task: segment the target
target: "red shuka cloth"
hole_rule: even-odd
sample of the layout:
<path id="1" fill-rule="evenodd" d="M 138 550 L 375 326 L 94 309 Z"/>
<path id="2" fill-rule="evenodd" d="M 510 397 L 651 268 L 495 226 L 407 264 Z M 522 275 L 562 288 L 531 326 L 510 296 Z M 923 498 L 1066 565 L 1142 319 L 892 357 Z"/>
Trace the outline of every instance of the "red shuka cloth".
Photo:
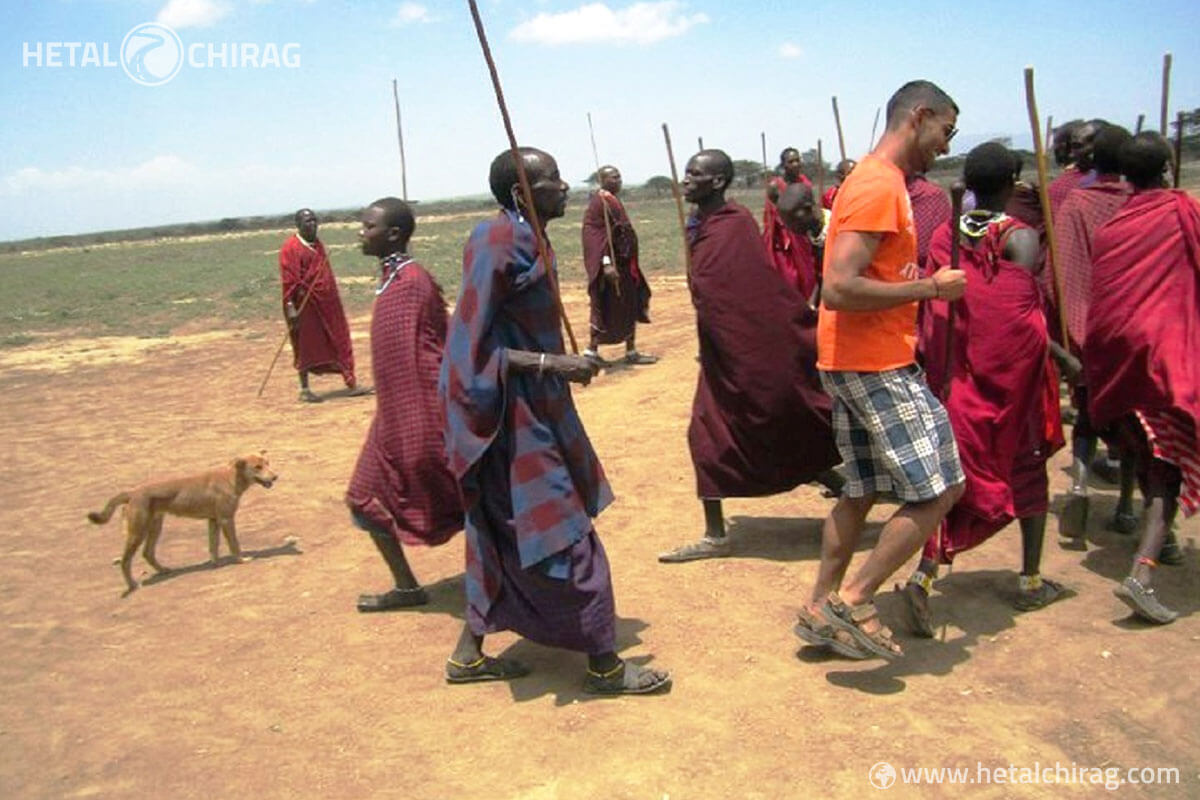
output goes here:
<path id="1" fill-rule="evenodd" d="M 981 241 L 961 236 L 960 267 L 968 274 L 965 298 L 955 304 L 950 393 L 945 403 L 966 477 L 965 492 L 925 547 L 925 556 L 948 564 L 956 554 L 978 545 L 1020 515 L 1043 513 L 1048 503 L 1045 461 L 1064 444 L 1058 401 L 1058 376 L 1050 360 L 1046 321 L 1035 277 L 1023 267 L 1003 258 L 1004 240 L 1010 231 L 1025 226 L 1014 219 L 992 223 Z M 931 386 L 939 391 L 945 371 L 947 303 L 929 302 L 922 320 L 921 346 Z M 935 269 L 950 264 L 951 229 L 946 223 L 933 234 L 930 250 L 930 266 Z"/>
<path id="2" fill-rule="evenodd" d="M 1072 190 L 1054 219 L 1059 268 L 1063 287 L 1068 330 L 1073 346 L 1077 349 L 1081 346 L 1085 334 L 1091 289 L 1092 253 L 1092 239 L 1095 229 L 1110 219 L 1120 206 L 1125 203 L 1130 193 L 1129 184 L 1113 179 L 1101 179 L 1087 186 Z"/>
<path id="3" fill-rule="evenodd" d="M 614 344 L 627 341 L 634 333 L 637 322 L 649 323 L 650 288 L 639 269 L 637 236 L 624 206 L 615 195 L 600 189 L 592 195 L 584 215 L 581 234 L 584 265 L 587 274 L 591 316 L 590 324 L 599 344 Z M 611 229 L 619 281 L 617 292 L 603 276 L 602 258 L 610 254 L 604 210 L 606 205 L 608 209 L 608 225 Z"/>
<path id="4" fill-rule="evenodd" d="M 297 234 L 290 237 L 280 248 L 279 263 L 282 287 L 282 301 L 284 305 L 290 300 L 296 309 L 300 309 L 306 295 L 308 299 L 300 313 L 298 323 L 289 329 L 295 369 L 316 374 L 340 373 L 347 386 L 353 388 L 356 384 L 354 361 L 349 329 L 334 275 L 322 243 L 307 244 Z"/>
<path id="5" fill-rule="evenodd" d="M 826 189 L 821 199 L 822 207 L 827 210 L 832 210 L 834 201 L 840 187 L 840 184 L 836 184 Z"/>
<path id="6" fill-rule="evenodd" d="M 1084 173 L 1072 166 L 1067 168 L 1049 183 L 1047 187 L 1047 193 L 1052 214 L 1056 222 L 1063 203 L 1072 191 L 1077 188 L 1088 173 Z"/>
<path id="7" fill-rule="evenodd" d="M 776 272 L 806 300 L 811 297 L 816 287 L 817 269 L 815 252 L 812 244 L 807 236 L 793 233 L 783 222 L 775 203 L 768 197 L 764 205 L 762 240 Z M 782 177 L 776 176 L 770 180 L 769 185 L 775 187 L 781 197 L 788 185 Z M 799 181 L 810 188 L 812 184 L 802 175 Z"/>
<path id="8" fill-rule="evenodd" d="M 916 231 L 918 252 L 917 265 L 924 265 L 929 249 L 932 236 L 938 226 L 946 224 L 951 214 L 951 203 L 944 190 L 939 186 L 927 180 L 924 176 L 917 175 L 908 178 L 906 183 L 909 194 Z"/>
<path id="9" fill-rule="evenodd" d="M 687 435 L 701 498 L 762 496 L 787 491 L 840 462 L 831 426 L 831 401 L 821 388 L 816 368 L 816 316 L 799 295 L 776 274 L 764 249 L 753 217 L 744 207 L 731 202 L 706 217 L 692 220 L 692 268 L 690 286 L 697 316 L 701 366 Z"/>
<path id="10" fill-rule="evenodd" d="M 403 545 L 436 545 L 445 542 L 463 527 L 463 513 L 457 480 L 448 467 L 444 445 L 445 415 L 438 393 L 438 379 L 447 328 L 447 310 L 440 288 L 418 262 L 408 262 L 375 300 L 371 323 L 372 366 L 377 408 L 346 493 L 346 503 L 379 530 L 391 533 Z"/>
<path id="11" fill-rule="evenodd" d="M 1084 361 L 1091 417 L 1096 427 L 1107 427 L 1131 412 L 1139 412 L 1150 420 L 1167 413 L 1180 424 L 1159 429 L 1161 457 L 1179 467 L 1184 478 L 1179 503 L 1185 514 L 1194 514 L 1200 494 L 1200 473 L 1196 461 L 1198 448 L 1197 421 L 1200 416 L 1200 288 L 1200 204 L 1183 191 L 1153 190 L 1135 193 L 1118 212 L 1095 232 L 1093 245 L 1092 298 L 1084 344 Z"/>

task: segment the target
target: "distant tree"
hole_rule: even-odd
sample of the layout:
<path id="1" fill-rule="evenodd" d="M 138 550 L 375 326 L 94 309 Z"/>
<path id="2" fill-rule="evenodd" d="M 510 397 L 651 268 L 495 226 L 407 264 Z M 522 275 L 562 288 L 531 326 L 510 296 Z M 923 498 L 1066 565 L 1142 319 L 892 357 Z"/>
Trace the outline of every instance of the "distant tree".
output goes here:
<path id="1" fill-rule="evenodd" d="M 815 182 L 818 174 L 818 160 L 816 148 L 812 148 L 801 154 L 802 171 L 811 181 Z M 821 166 L 828 181 L 830 177 L 833 173 L 833 166 L 822 158 Z"/>
<path id="2" fill-rule="evenodd" d="M 757 161 L 743 159 L 733 160 L 733 164 L 735 179 L 735 183 L 740 180 L 746 188 L 753 187 L 763 181 L 765 173 L 762 164 Z"/>
<path id="3" fill-rule="evenodd" d="M 656 195 L 661 197 L 663 194 L 671 192 L 672 186 L 672 178 L 662 175 L 656 175 L 647 180 L 644 188 L 654 191 Z"/>

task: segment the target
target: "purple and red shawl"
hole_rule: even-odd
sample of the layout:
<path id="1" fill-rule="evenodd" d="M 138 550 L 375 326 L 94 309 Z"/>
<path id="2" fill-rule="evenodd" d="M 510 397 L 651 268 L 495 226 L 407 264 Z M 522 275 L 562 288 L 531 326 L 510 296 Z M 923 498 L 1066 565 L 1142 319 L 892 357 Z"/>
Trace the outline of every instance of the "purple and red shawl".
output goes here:
<path id="1" fill-rule="evenodd" d="M 482 464 L 486 457 L 502 459 L 507 469 L 508 487 L 500 487 L 511 499 L 511 518 L 503 522 L 511 529 L 522 570 L 548 561 L 569 562 L 569 550 L 593 531 L 592 519 L 613 500 L 611 489 L 576 411 L 568 383 L 557 376 L 507 372 L 507 349 L 560 354 L 564 349 L 557 307 L 547 268 L 538 257 L 532 226 L 513 212 L 502 210 L 496 217 L 475 227 L 464 250 L 462 286 L 449 330 L 439 387 L 447 418 L 446 445 L 450 469 L 459 481 L 466 511 L 467 568 L 466 584 L 469 615 L 486 620 L 505 578 L 500 552 L 483 510 L 484 496 L 494 489 Z"/>
<path id="2" fill-rule="evenodd" d="M 691 221 L 692 268 L 690 286 L 696 310 L 700 353 L 700 371 L 687 435 L 701 498 L 763 496 L 788 491 L 840 462 L 831 426 L 831 400 L 822 390 L 816 368 L 816 317 L 803 298 L 775 272 L 763 246 L 755 220 L 745 208 L 732 201 L 711 214 Z"/>
<path id="3" fill-rule="evenodd" d="M 437 389 L 447 324 L 447 312 L 441 289 L 418 262 L 402 260 L 398 254 L 382 260 L 381 292 L 375 300 L 370 331 L 376 411 L 345 496 L 347 504 L 379 530 L 390 532 L 401 545 L 439 545 L 463 528 L 463 513 L 457 480 L 446 465 L 444 437 L 445 417 Z"/>
<path id="4" fill-rule="evenodd" d="M 310 245 L 297 234 L 290 237 L 280 248 L 279 257 L 283 306 L 290 300 L 300 312 L 298 323 L 289 328 L 295 370 L 319 374 L 341 374 L 346 385 L 352 388 L 356 385 L 353 354 L 349 328 L 334 275 L 322 243 L 318 240 Z"/>
<path id="5" fill-rule="evenodd" d="M 1180 508 L 1189 516 L 1200 506 L 1200 367 L 1196 358 L 1200 350 L 1200 204 L 1185 192 L 1172 189 L 1136 192 L 1112 218 L 1095 231 L 1093 246 L 1094 265 L 1091 275 L 1091 302 L 1084 345 L 1084 360 L 1090 412 L 1096 427 L 1107 427 L 1136 411 L 1156 456 L 1181 469 Z"/>
<path id="6" fill-rule="evenodd" d="M 950 355 L 951 389 L 945 405 L 958 447 L 966 479 L 964 495 L 949 512 L 939 531 L 926 543 L 925 556 L 949 564 L 956 553 L 973 548 L 1017 518 L 1045 512 L 1049 500 L 1045 461 L 1064 444 L 1058 401 L 1058 377 L 1049 357 L 1048 335 L 1040 291 L 1032 272 L 1003 257 L 1005 239 L 1010 232 L 1025 225 L 1010 217 L 991 223 L 978 241 L 964 235 L 959 266 L 967 273 L 966 295 L 954 305 L 954 338 Z M 947 303 L 929 303 L 922 320 L 921 346 L 930 386 L 945 397 Z M 929 254 L 931 269 L 949 265 L 951 234 L 949 222 L 934 232 Z"/>
<path id="7" fill-rule="evenodd" d="M 616 196 L 604 190 L 599 190 L 592 195 L 584 215 L 581 234 L 584 265 L 587 275 L 591 315 L 590 320 L 591 328 L 599 344 L 615 344 L 627 341 L 634 333 L 637 322 L 649 323 L 649 306 L 651 291 L 639 268 L 638 259 L 638 239 L 624 206 Z M 612 250 L 619 279 L 617 290 L 603 277 L 602 259 L 610 254 L 608 227 L 612 233 Z M 606 206 L 608 221 L 606 228 L 605 213 Z"/>

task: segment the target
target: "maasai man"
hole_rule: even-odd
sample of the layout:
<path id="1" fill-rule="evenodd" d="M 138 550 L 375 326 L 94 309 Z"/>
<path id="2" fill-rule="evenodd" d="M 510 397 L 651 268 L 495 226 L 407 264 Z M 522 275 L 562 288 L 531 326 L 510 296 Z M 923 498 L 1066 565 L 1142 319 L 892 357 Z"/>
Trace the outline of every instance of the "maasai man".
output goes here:
<path id="1" fill-rule="evenodd" d="M 816 265 L 811 245 L 805 237 L 794 235 L 780 219 L 776 204 L 781 193 L 789 186 L 797 183 L 811 187 L 811 183 L 803 173 L 800 153 L 797 149 L 788 147 L 780 153 L 779 173 L 768 182 L 763 215 L 762 239 L 775 270 L 784 278 L 785 282 L 804 297 L 810 297 L 816 284 Z"/>
<path id="2" fill-rule="evenodd" d="M 1200 203 L 1184 192 L 1165 188 L 1164 173 L 1170 162 L 1170 147 L 1158 133 L 1143 132 L 1122 148 L 1122 170 L 1135 191 L 1126 204 L 1094 233 L 1091 298 L 1083 351 L 1092 424 L 1120 445 L 1123 456 L 1134 456 L 1146 505 L 1140 543 L 1129 576 L 1113 591 L 1140 617 L 1159 624 L 1171 622 L 1178 615 L 1158 599 L 1152 586 L 1156 561 L 1180 563 L 1183 556 L 1169 531 L 1178 509 L 1190 517 L 1200 505 L 1200 377 L 1195 356 L 1200 350 Z"/>
<path id="3" fill-rule="evenodd" d="M 925 264 L 933 232 L 940 227 L 945 226 L 951 215 L 951 204 L 945 191 L 938 185 L 930 181 L 922 174 L 907 176 L 906 186 L 909 196 L 916 230 L 917 248 L 917 263 L 920 267 Z"/>
<path id="4" fill-rule="evenodd" d="M 966 290 L 963 271 L 944 269 L 922 278 L 919 274 L 915 228 L 905 177 L 925 172 L 956 134 L 957 106 L 945 92 L 928 81 L 916 81 L 903 85 L 887 103 L 887 129 L 873 152 L 862 160 L 840 189 L 826 245 L 818 334 L 818 366 L 824 386 L 833 398 L 833 425 L 849 480 L 824 526 L 821 560 L 817 580 L 795 631 L 808 642 L 831 645 L 835 630 L 848 632 L 863 653 L 894 659 L 902 651 L 879 618 L 873 600 L 878 587 L 918 551 L 962 493 L 963 475 L 946 411 L 931 393 L 915 360 L 917 303 L 927 299 L 958 300 Z M 884 525 L 877 544 L 856 575 L 843 586 L 842 581 L 863 532 L 866 517 L 880 492 L 893 492 L 904 504 Z"/>
<path id="5" fill-rule="evenodd" d="M 321 398 L 310 390 L 308 374 L 339 373 L 352 394 L 369 394 L 369 389 L 357 387 L 349 328 L 334 275 L 323 245 L 317 237 L 318 221 L 313 211 L 306 208 L 295 213 L 297 232 L 280 247 L 279 258 L 283 305 L 300 386 L 299 399 L 304 402 L 320 402 Z"/>
<path id="6" fill-rule="evenodd" d="M 827 188 L 821 198 L 822 207 L 827 210 L 832 210 L 834 201 L 841 185 L 856 165 L 857 162 L 851 159 L 844 159 L 838 163 L 835 172 L 835 179 L 833 185 Z"/>
<path id="7" fill-rule="evenodd" d="M 599 356 L 599 345 L 625 343 L 625 363 L 633 365 L 655 364 L 658 359 L 651 355 L 637 352 L 636 343 L 636 326 L 638 322 L 650 323 L 649 306 L 651 291 L 639 268 L 637 236 L 625 208 L 617 196 L 622 188 L 622 177 L 615 166 L 601 166 L 597 174 L 601 186 L 591 197 L 583 218 L 582 231 L 582 248 L 585 268 L 588 278 L 588 292 L 590 304 L 590 344 L 583 355 L 602 367 L 607 363 Z"/>
<path id="8" fill-rule="evenodd" d="M 1062 204 L 1071 191 L 1078 187 L 1080 183 L 1093 168 L 1092 156 L 1094 139 L 1101 121 L 1097 120 L 1090 121 L 1076 120 L 1060 126 L 1055 132 L 1053 148 L 1057 164 L 1062 168 L 1062 172 L 1048 184 L 1047 189 L 1052 215 L 1056 221 Z"/>
<path id="9" fill-rule="evenodd" d="M 927 540 L 920 563 L 904 590 L 914 634 L 933 636 L 927 600 L 941 564 L 951 564 L 957 554 L 977 546 L 1016 519 L 1020 520 L 1023 560 L 1014 606 L 1022 612 L 1041 608 L 1063 595 L 1062 586 L 1039 575 L 1048 500 L 1047 459 L 1064 444 L 1059 410 L 1058 375 L 1052 365 L 1041 293 L 1034 275 L 1040 252 L 1037 232 L 1004 212 L 1014 188 L 1015 160 L 1009 149 L 992 141 L 972 149 L 963 165 L 966 187 L 976 197 L 976 209 L 964 215 L 954 228 L 960 242 L 960 264 L 967 277 L 967 289 L 954 317 L 953 352 L 946 353 L 947 305 L 930 302 L 923 317 L 920 347 L 931 386 L 943 396 L 966 476 L 965 493 L 949 512 L 939 531 Z M 951 224 L 934 232 L 928 272 L 950 264 Z"/>
<path id="10" fill-rule="evenodd" d="M 689 284 L 696 313 L 700 352 L 700 370 L 687 438 L 706 519 L 704 538 L 658 556 L 660 561 L 671 563 L 729 555 L 730 547 L 723 516 L 722 498 L 769 496 L 821 478 L 833 484 L 837 479 L 825 473 L 839 461 L 830 425 L 830 404 L 815 373 L 815 317 L 809 304 L 771 268 L 751 213 L 724 195 L 733 178 L 732 162 L 722 150 L 703 150 L 688 161 L 683 182 L 684 197 L 698 208 L 688 223 L 692 265 Z"/>
<path id="11" fill-rule="evenodd" d="M 601 694 L 646 693 L 669 687 L 670 674 L 624 661 L 615 654 L 615 608 L 608 559 L 591 521 L 614 497 L 574 407 L 568 382 L 589 383 L 595 368 L 585 357 L 564 354 L 556 292 L 556 269 L 552 250 L 549 265 L 540 260 L 536 236 L 520 188 L 515 157 L 507 149 L 491 162 L 489 188 L 502 208 L 497 216 L 475 227 L 464 250 L 462 287 L 451 322 L 439 385 L 447 416 L 447 447 L 451 469 L 459 480 L 466 510 L 466 624 L 445 669 L 447 682 L 457 683 L 516 678 L 529 671 L 518 662 L 483 655 L 483 635 L 508 629 L 544 645 L 585 652 L 589 658 L 584 691 Z M 564 215 L 568 189 L 552 156 L 540 150 L 523 147 L 520 152 L 532 191 L 534 210 L 542 224 Z"/>
<path id="12" fill-rule="evenodd" d="M 1109 124 L 1103 127 L 1094 137 L 1088 157 L 1096 172 L 1094 180 L 1073 190 L 1064 202 L 1054 221 L 1061 282 L 1064 287 L 1064 301 L 1072 351 L 1079 354 L 1085 333 L 1091 289 L 1092 239 L 1095 229 L 1112 217 L 1129 196 L 1131 187 L 1120 179 L 1119 149 L 1132 137 L 1123 127 Z M 1060 517 L 1060 532 L 1067 537 L 1078 539 L 1084 537 L 1088 516 L 1088 474 L 1096 452 L 1096 435 L 1087 413 L 1086 389 L 1082 377 L 1073 383 L 1072 401 L 1077 413 L 1072 430 L 1073 479 L 1070 494 Z M 1132 507 L 1132 486 L 1127 484 L 1118 503 L 1116 525 L 1130 532 L 1136 525 Z"/>
<path id="13" fill-rule="evenodd" d="M 376 411 L 345 496 L 355 524 L 368 533 L 391 572 L 395 587 L 384 594 L 360 596 L 357 608 L 364 613 L 427 604 L 429 598 L 409 568 L 402 545 L 442 545 L 464 526 L 457 481 L 446 465 L 444 439 L 445 415 L 436 390 L 446 334 L 447 312 L 441 288 L 407 250 L 416 223 L 409 205 L 391 196 L 373 202 L 362 214 L 359 235 L 363 254 L 379 258 L 380 276 L 371 321 L 372 368 L 376 390 Z"/>
<path id="14" fill-rule="evenodd" d="M 817 208 L 812 188 L 801 183 L 791 184 L 780 196 L 777 205 L 780 218 L 794 236 L 807 242 L 813 253 L 814 272 L 816 276 L 816 285 L 811 293 L 803 298 L 814 310 L 819 299 L 820 275 L 816 265 L 820 264 L 823 256 L 825 239 L 831 214 L 827 209 Z M 815 364 L 815 349 L 812 356 Z"/>

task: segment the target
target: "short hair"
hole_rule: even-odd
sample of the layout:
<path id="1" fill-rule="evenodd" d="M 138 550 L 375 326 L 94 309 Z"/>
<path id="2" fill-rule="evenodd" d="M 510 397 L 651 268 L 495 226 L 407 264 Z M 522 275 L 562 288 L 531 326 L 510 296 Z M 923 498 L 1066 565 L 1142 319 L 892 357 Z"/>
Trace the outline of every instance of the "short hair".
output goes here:
<path id="1" fill-rule="evenodd" d="M 1100 174 L 1116 174 L 1121 172 L 1120 152 L 1122 147 L 1132 139 L 1132 135 L 1126 129 L 1121 126 L 1109 123 L 1102 126 L 1097 133 L 1093 142 L 1093 164 Z"/>
<path id="2" fill-rule="evenodd" d="M 511 149 L 505 149 L 495 157 L 491 164 L 489 172 L 489 186 L 494 197 L 501 206 L 509 210 L 515 210 L 515 206 L 512 193 L 512 187 L 519 182 L 517 167 Z M 523 161 L 530 156 L 549 156 L 545 151 L 531 147 L 519 147 L 518 149 Z"/>
<path id="3" fill-rule="evenodd" d="M 302 208 L 296 211 L 294 215 L 294 221 L 297 226 L 299 225 L 301 216 L 305 214 L 311 214 L 315 217 L 316 216 L 312 209 L 305 207 L 307 208 Z"/>
<path id="4" fill-rule="evenodd" d="M 951 108 L 957 114 L 959 110 L 958 106 L 947 93 L 935 84 L 927 80 L 914 80 L 905 84 L 892 95 L 887 104 L 886 111 L 888 128 L 893 129 L 899 122 L 901 114 L 906 113 L 918 106 L 925 106 L 939 113 Z"/>
<path id="5" fill-rule="evenodd" d="M 993 197 L 999 192 L 1013 183 L 1015 174 L 1015 159 L 1010 149 L 997 142 L 985 142 L 972 149 L 967 155 L 964 165 L 964 180 L 967 188 L 978 196 Z"/>
<path id="6" fill-rule="evenodd" d="M 383 223 L 388 228 L 395 227 L 400 229 L 403 239 L 407 240 L 415 229 L 415 219 L 411 208 L 405 201 L 392 196 L 377 199 L 369 205 L 383 210 Z"/>
<path id="7" fill-rule="evenodd" d="M 1160 187 L 1164 170 L 1172 159 L 1171 147 L 1165 138 L 1155 131 L 1144 131 L 1129 139 L 1120 149 L 1120 171 L 1132 185 L 1140 189 Z"/>
<path id="8" fill-rule="evenodd" d="M 785 160 L 788 153 L 795 152 L 800 157 L 800 153 L 797 148 L 789 146 L 785 148 L 780 152 L 779 159 L 781 165 Z"/>
<path id="9" fill-rule="evenodd" d="M 701 157 L 705 157 L 714 161 L 717 170 L 717 174 L 723 175 L 726 179 L 726 187 L 731 186 L 734 180 L 734 170 L 733 163 L 729 156 L 723 150 L 717 149 L 706 149 L 698 152 L 694 158 Z"/>

